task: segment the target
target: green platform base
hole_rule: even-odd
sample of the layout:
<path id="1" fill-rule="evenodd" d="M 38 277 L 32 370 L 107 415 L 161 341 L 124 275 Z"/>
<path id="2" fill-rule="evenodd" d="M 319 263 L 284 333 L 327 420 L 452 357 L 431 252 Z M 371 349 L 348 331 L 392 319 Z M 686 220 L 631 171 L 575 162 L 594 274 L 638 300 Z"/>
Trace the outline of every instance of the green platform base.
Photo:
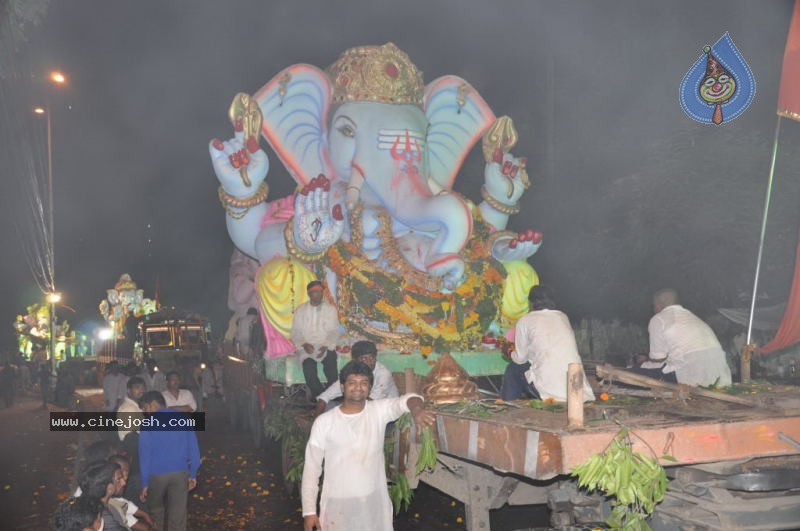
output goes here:
<path id="1" fill-rule="evenodd" d="M 473 377 L 484 376 L 502 375 L 508 363 L 499 350 L 494 350 L 462 352 L 451 352 L 452 357 Z M 432 353 L 425 359 L 419 351 L 406 355 L 402 354 L 398 351 L 380 351 L 378 360 L 392 372 L 404 372 L 406 368 L 413 368 L 416 374 L 425 376 L 440 357 L 439 353 Z M 286 385 L 304 384 L 305 380 L 296 354 L 290 356 L 266 360 L 265 369 L 265 379 Z M 340 369 L 351 359 L 349 354 L 338 353 L 338 364 Z M 321 363 L 317 365 L 320 378 L 324 381 Z"/>

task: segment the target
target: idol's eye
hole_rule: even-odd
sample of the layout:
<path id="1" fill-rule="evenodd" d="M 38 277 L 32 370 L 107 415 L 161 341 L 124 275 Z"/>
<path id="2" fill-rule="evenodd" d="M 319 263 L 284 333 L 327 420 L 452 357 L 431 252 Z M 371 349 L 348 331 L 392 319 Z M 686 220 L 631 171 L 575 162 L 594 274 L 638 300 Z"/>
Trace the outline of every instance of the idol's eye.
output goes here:
<path id="1" fill-rule="evenodd" d="M 348 138 L 353 138 L 355 135 L 355 131 L 353 127 L 347 124 L 340 125 L 337 129 L 342 135 Z"/>
<path id="2" fill-rule="evenodd" d="M 729 81 L 730 79 L 728 75 L 723 74 L 721 75 L 720 75 L 718 79 L 719 83 L 725 83 Z"/>
<path id="3" fill-rule="evenodd" d="M 713 78 L 709 78 L 704 82 L 704 86 L 708 87 L 713 86 L 716 82 L 715 78 L 711 77 Z"/>

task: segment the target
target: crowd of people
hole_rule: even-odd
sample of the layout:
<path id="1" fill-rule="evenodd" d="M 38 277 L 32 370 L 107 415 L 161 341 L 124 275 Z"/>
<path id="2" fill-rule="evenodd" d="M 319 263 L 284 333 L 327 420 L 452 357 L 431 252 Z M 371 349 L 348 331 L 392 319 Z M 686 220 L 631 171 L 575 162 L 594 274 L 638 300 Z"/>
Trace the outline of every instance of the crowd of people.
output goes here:
<path id="1" fill-rule="evenodd" d="M 224 391 L 221 361 L 217 360 L 208 364 L 202 363 L 196 359 L 179 359 L 176 369 L 166 372 L 160 371 L 154 359 L 148 357 L 141 368 L 131 363 L 123 369 L 116 360 L 108 363 L 103 380 L 104 411 L 115 412 L 125 399 L 127 382 L 132 376 L 143 380 L 147 391 L 155 390 L 163 393 L 168 406 L 184 412 L 202 411 L 204 398 L 214 395 L 224 398 Z"/>
<path id="2" fill-rule="evenodd" d="M 336 348 L 340 329 L 336 308 L 326 300 L 323 283 L 315 281 L 307 285 L 309 301 L 297 308 L 290 335 L 315 405 L 314 420 L 306 448 L 301 493 L 305 529 L 392 530 L 392 506 L 387 494 L 383 447 L 386 426 L 408 411 L 419 428 L 431 425 L 435 417 L 418 394 L 400 395 L 390 370 L 378 360 L 378 347 L 371 341 L 358 341 L 351 346 L 351 360 L 339 372 Z M 118 430 L 114 441 L 104 440 L 92 445 L 85 453 L 75 494 L 59 506 L 53 518 L 58 530 L 115 529 L 163 529 L 166 522 L 170 530 L 186 529 L 187 494 L 195 487 L 201 459 L 194 431 L 156 431 Z M 515 346 L 502 380 L 501 397 L 504 402 L 528 397 L 566 401 L 568 364 L 582 362 L 568 316 L 559 309 L 551 291 L 545 286 L 534 286 L 529 293 L 530 312 L 520 318 L 512 332 Z M 693 385 L 731 385 L 731 373 L 725 353 L 710 327 L 681 305 L 676 290 L 659 290 L 653 297 L 654 314 L 649 324 L 650 350 L 631 370 L 656 379 Z M 163 374 L 152 360 L 147 360 L 141 369 L 110 362 L 102 382 L 104 410 L 119 416 L 192 413 L 203 409 L 203 399 L 211 394 L 222 395 L 221 378 L 216 364 L 203 368 L 191 361 Z M 0 371 L 0 386 L 15 381 L 14 368 L 6 364 Z M 596 398 L 586 378 L 582 397 L 588 402 Z M 319 380 L 319 365 L 327 381 L 325 385 Z"/>
<path id="3" fill-rule="evenodd" d="M 111 362 L 103 381 L 104 410 L 115 413 L 125 427 L 112 432 L 113 439 L 106 438 L 91 445 L 85 453 L 76 492 L 59 506 L 54 516 L 55 528 L 60 531 L 82 531 L 86 529 L 118 529 L 144 531 L 164 528 L 165 521 L 171 531 L 186 530 L 188 492 L 195 488 L 197 472 L 200 466 L 200 454 L 196 436 L 193 430 L 174 431 L 138 429 L 138 423 L 129 420 L 149 414 L 180 415 L 199 410 L 194 390 L 181 387 L 181 374 L 177 371 L 169 371 L 164 378 L 156 378 L 158 372 L 152 363 L 147 363 L 139 375 L 127 376 L 117 362 Z"/>

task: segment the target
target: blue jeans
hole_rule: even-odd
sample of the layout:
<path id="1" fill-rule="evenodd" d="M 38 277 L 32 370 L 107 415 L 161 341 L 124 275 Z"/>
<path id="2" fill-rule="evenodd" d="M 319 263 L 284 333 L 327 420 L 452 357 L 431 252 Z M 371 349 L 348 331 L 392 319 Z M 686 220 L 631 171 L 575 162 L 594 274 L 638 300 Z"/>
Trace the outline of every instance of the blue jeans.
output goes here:
<path id="1" fill-rule="evenodd" d="M 506 401 L 515 400 L 521 398 L 541 398 L 535 387 L 525 378 L 525 373 L 530 367 L 530 363 L 518 364 L 511 361 L 506 368 L 503 378 L 500 393 L 502 400 Z"/>

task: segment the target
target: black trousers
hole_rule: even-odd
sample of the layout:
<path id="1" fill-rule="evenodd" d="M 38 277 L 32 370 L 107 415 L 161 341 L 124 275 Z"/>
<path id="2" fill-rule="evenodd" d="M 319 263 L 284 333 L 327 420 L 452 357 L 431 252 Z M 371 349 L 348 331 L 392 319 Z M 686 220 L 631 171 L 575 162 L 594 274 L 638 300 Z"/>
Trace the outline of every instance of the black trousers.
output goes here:
<path id="1" fill-rule="evenodd" d="M 130 468 L 129 477 L 124 492 L 125 497 L 132 500 L 137 500 L 141 490 L 141 474 L 139 465 L 138 444 L 140 432 L 134 431 L 127 434 L 120 447 L 121 452 L 128 457 L 130 464 Z"/>
<path id="2" fill-rule="evenodd" d="M 315 398 L 326 389 L 321 383 L 318 376 L 317 365 L 318 361 L 312 358 L 307 358 L 302 363 L 302 367 L 305 380 L 314 398 Z M 327 382 L 327 386 L 338 380 L 337 353 L 333 350 L 328 350 L 325 356 L 322 360 L 323 369 Z"/>

